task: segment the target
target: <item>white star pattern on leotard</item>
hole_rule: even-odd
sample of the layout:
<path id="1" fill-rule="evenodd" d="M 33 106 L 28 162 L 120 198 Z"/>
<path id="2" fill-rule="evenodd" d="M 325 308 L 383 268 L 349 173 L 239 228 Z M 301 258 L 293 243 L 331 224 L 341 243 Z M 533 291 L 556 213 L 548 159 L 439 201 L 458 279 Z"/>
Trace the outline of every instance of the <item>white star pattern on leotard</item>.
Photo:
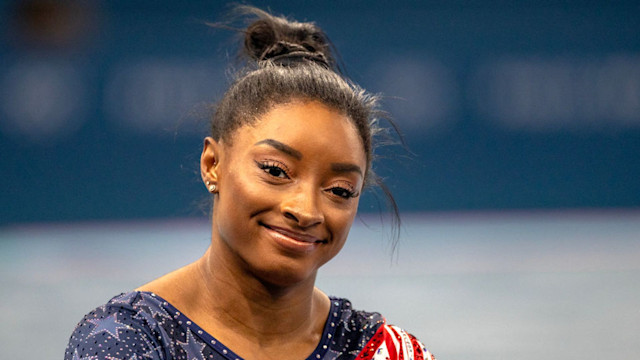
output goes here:
<path id="1" fill-rule="evenodd" d="M 204 360 L 204 356 L 202 352 L 206 345 L 197 341 L 191 330 L 187 331 L 186 343 L 178 342 L 178 343 L 187 354 L 187 360 Z"/>
<path id="2" fill-rule="evenodd" d="M 104 331 L 118 340 L 120 340 L 118 330 L 125 329 L 132 330 L 133 328 L 128 325 L 121 323 L 117 322 L 117 314 L 113 314 L 103 319 L 91 319 L 87 321 L 95 325 L 95 327 L 88 336 L 94 336 Z"/>

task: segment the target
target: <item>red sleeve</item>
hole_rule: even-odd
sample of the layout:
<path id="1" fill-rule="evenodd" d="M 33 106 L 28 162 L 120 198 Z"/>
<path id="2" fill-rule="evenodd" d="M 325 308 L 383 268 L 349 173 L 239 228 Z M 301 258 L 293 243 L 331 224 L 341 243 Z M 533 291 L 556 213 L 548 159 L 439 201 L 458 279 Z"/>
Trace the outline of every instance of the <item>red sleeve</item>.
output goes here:
<path id="1" fill-rule="evenodd" d="M 384 324 L 378 330 L 357 356 L 358 360 L 435 360 L 435 358 L 424 346 L 421 342 L 412 335 L 397 327 Z"/>

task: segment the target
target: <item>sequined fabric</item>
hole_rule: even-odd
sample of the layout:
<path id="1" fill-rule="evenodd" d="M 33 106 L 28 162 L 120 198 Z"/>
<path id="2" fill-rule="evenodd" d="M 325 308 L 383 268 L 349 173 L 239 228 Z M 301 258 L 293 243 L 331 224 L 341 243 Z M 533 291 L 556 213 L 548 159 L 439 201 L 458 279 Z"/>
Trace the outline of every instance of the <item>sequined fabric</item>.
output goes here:
<path id="1" fill-rule="evenodd" d="M 169 303 L 153 293 L 145 292 L 127 292 L 119 295 L 87 314 L 74 330 L 65 352 L 65 360 L 140 360 L 144 359 L 161 360 L 240 360 L 241 358 L 202 329 Z M 430 355 L 418 341 L 402 330 L 385 324 L 385 320 L 380 314 L 353 310 L 348 300 L 339 298 L 331 298 L 331 307 L 321 340 L 315 350 L 307 359 L 312 360 L 383 359 L 433 359 L 424 355 Z"/>

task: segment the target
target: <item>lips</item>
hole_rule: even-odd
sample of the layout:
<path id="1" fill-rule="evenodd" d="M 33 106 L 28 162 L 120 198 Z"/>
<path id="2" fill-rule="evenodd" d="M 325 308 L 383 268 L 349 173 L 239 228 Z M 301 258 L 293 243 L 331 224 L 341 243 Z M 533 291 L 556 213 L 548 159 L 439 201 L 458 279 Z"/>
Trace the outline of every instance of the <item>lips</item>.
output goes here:
<path id="1" fill-rule="evenodd" d="M 278 234 L 295 241 L 308 244 L 326 244 L 328 240 L 324 240 L 318 237 L 305 233 L 298 232 L 285 228 L 274 226 L 268 225 L 260 222 L 260 225 Z"/>

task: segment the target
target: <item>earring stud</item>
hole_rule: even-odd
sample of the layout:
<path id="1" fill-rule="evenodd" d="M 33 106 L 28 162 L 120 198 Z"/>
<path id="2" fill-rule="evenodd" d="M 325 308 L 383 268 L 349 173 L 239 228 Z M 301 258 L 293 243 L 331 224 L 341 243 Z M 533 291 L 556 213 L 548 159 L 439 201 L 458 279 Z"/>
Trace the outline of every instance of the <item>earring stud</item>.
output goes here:
<path id="1" fill-rule="evenodd" d="M 207 187 L 209 192 L 211 193 L 215 193 L 217 189 L 217 187 L 216 185 L 211 183 L 211 181 L 205 181 L 205 183 Z"/>

